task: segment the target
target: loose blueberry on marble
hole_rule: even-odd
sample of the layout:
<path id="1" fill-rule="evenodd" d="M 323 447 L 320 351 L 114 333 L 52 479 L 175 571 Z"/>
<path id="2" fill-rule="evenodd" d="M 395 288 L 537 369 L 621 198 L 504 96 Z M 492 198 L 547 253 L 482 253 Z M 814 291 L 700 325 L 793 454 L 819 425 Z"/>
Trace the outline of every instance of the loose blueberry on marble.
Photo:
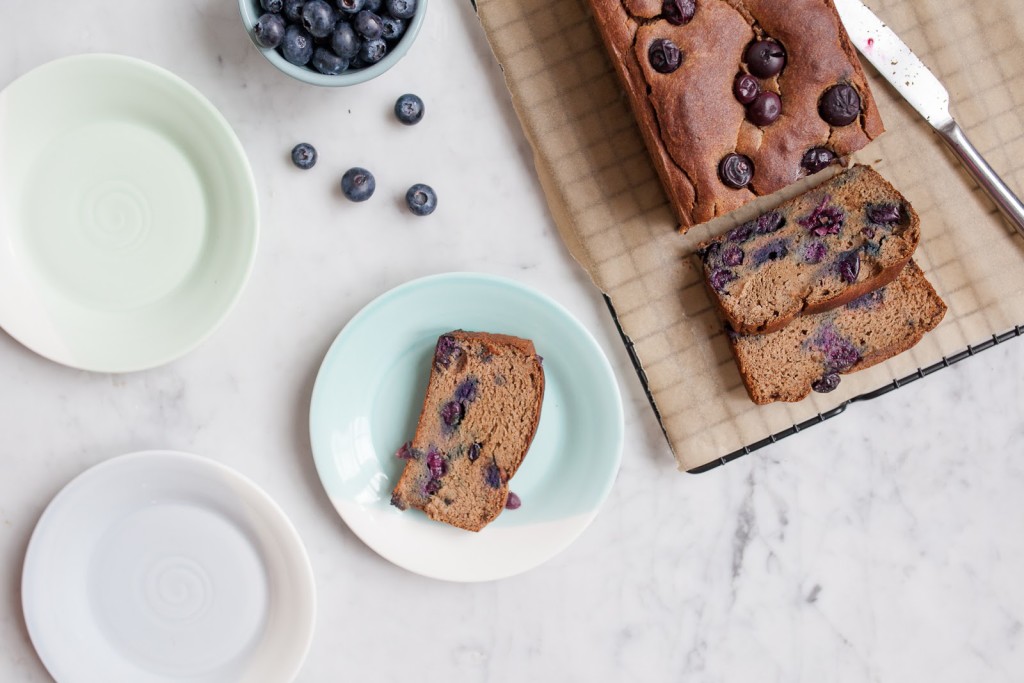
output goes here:
<path id="1" fill-rule="evenodd" d="M 284 39 L 286 28 L 285 20 L 278 14 L 267 13 L 259 17 L 253 29 L 253 35 L 256 43 L 261 47 L 267 49 L 273 49 L 278 47 Z"/>
<path id="2" fill-rule="evenodd" d="M 782 214 L 776 211 L 772 211 L 762 215 L 756 219 L 756 227 L 755 232 L 760 235 L 773 233 L 782 228 L 785 224 L 785 219 Z"/>
<path id="3" fill-rule="evenodd" d="M 859 274 L 861 262 L 859 250 L 855 250 L 840 257 L 837 261 L 837 269 L 840 279 L 849 284 L 852 284 L 856 282 Z"/>
<path id="4" fill-rule="evenodd" d="M 745 61 L 751 73 L 756 76 L 763 78 L 770 78 L 780 73 L 784 68 L 786 61 L 786 53 L 782 45 L 772 40 L 759 40 L 752 43 L 748 48 L 745 54 Z"/>
<path id="5" fill-rule="evenodd" d="M 695 0 L 664 0 L 662 7 L 662 17 L 671 24 L 678 26 L 685 25 L 691 21 L 695 13 L 696 7 Z"/>
<path id="6" fill-rule="evenodd" d="M 278 13 L 282 11 L 284 4 L 284 0 L 260 0 L 261 7 L 267 12 L 274 13 Z"/>
<path id="7" fill-rule="evenodd" d="M 811 387 L 815 392 L 822 393 L 828 393 L 836 389 L 840 382 L 840 376 L 836 373 L 829 373 L 812 383 Z"/>
<path id="8" fill-rule="evenodd" d="M 726 186 L 736 189 L 740 189 L 748 185 L 753 176 L 754 170 L 753 162 L 749 157 L 735 153 L 728 154 L 720 161 L 718 169 L 719 177 Z"/>
<path id="9" fill-rule="evenodd" d="M 409 188 L 406 194 L 406 203 L 411 213 L 418 216 L 425 216 L 431 214 L 436 209 L 437 203 L 437 199 L 436 194 L 430 186 L 423 184 L 415 184 Z"/>
<path id="10" fill-rule="evenodd" d="M 366 4 L 364 0 L 337 0 L 337 6 L 340 12 L 349 15 L 354 15 L 366 8 Z"/>
<path id="11" fill-rule="evenodd" d="M 364 9 L 357 14 L 353 22 L 353 27 L 358 34 L 367 40 L 380 38 L 383 30 L 383 25 L 380 17 L 374 13 Z"/>
<path id="12" fill-rule="evenodd" d="M 414 94 L 402 94 L 396 101 L 394 108 L 395 115 L 399 122 L 405 125 L 413 125 L 419 122 L 423 118 L 425 111 L 424 103 L 421 98 Z"/>
<path id="13" fill-rule="evenodd" d="M 306 0 L 284 0 L 283 5 L 283 13 L 288 22 L 293 23 L 300 23 L 302 16 L 302 9 Z"/>
<path id="14" fill-rule="evenodd" d="M 306 66 L 312 57 L 313 51 L 313 38 L 305 29 L 296 25 L 291 25 L 286 28 L 284 39 L 281 45 L 283 57 L 291 63 L 300 66 Z"/>
<path id="15" fill-rule="evenodd" d="M 662 38 L 654 40 L 651 44 L 648 51 L 648 58 L 653 69 L 658 72 L 664 74 L 668 74 L 673 72 L 678 69 L 682 62 L 682 53 L 672 40 Z"/>
<path id="16" fill-rule="evenodd" d="M 850 85 L 841 83 L 830 87 L 824 94 L 819 103 L 819 114 L 823 120 L 833 126 L 839 127 L 847 125 L 857 120 L 861 113 L 861 99 L 856 90 Z"/>
<path id="17" fill-rule="evenodd" d="M 754 101 L 761 93 L 760 82 L 750 74 L 742 73 L 735 78 L 733 86 L 733 92 L 736 99 L 743 105 L 748 105 Z"/>
<path id="18" fill-rule="evenodd" d="M 316 164 L 318 157 L 316 149 L 310 143 L 299 143 L 293 147 L 291 154 L 291 158 L 294 165 L 300 169 L 307 170 L 311 168 Z"/>
<path id="19" fill-rule="evenodd" d="M 780 97 L 774 92 L 766 91 L 756 97 L 747 109 L 747 119 L 752 123 L 758 126 L 765 126 L 769 125 L 777 120 L 781 114 L 782 103 Z"/>
<path id="20" fill-rule="evenodd" d="M 866 209 L 866 214 L 869 221 L 879 225 L 891 225 L 897 223 L 901 220 L 902 210 L 900 205 L 894 203 L 870 204 Z"/>
<path id="21" fill-rule="evenodd" d="M 804 260 L 808 263 L 815 264 L 819 263 L 826 257 L 828 249 L 826 245 L 819 241 L 812 241 L 805 244 L 802 251 Z"/>
<path id="22" fill-rule="evenodd" d="M 485 482 L 491 487 L 496 489 L 501 487 L 501 474 L 500 470 L 496 464 L 492 462 L 484 468 L 484 472 Z"/>
<path id="23" fill-rule="evenodd" d="M 387 15 L 381 16 L 382 26 L 382 36 L 385 40 L 394 41 L 398 40 L 404 32 L 406 28 L 405 20 Z"/>
<path id="24" fill-rule="evenodd" d="M 354 202 L 362 202 L 368 200 L 373 194 L 375 190 L 375 179 L 372 173 L 364 168 L 358 167 L 353 167 L 344 173 L 341 180 L 341 188 L 345 197 Z"/>
<path id="25" fill-rule="evenodd" d="M 337 21 L 337 16 L 333 8 L 324 0 L 309 0 L 302 8 L 302 25 L 311 35 L 317 38 L 324 38 L 331 34 Z"/>
<path id="26" fill-rule="evenodd" d="M 727 269 L 720 269 L 713 271 L 709 278 L 709 282 L 713 289 L 719 292 L 724 292 L 727 284 L 736 279 L 736 275 L 731 271 Z"/>
<path id="27" fill-rule="evenodd" d="M 739 246 L 731 246 L 723 252 L 722 261 L 724 265 L 734 267 L 742 265 L 744 260 L 744 252 Z"/>
<path id="28" fill-rule="evenodd" d="M 359 59 L 367 65 L 377 63 L 384 57 L 387 52 L 387 43 L 381 38 L 374 38 L 363 42 L 357 55 Z"/>
<path id="29" fill-rule="evenodd" d="M 453 429 L 459 425 L 465 416 L 465 407 L 463 403 L 459 401 L 450 401 L 442 406 L 440 413 L 441 419 L 444 425 Z"/>
<path id="30" fill-rule="evenodd" d="M 331 38 L 331 46 L 334 53 L 343 58 L 351 60 L 359 51 L 361 41 L 350 24 L 346 22 L 339 22 Z"/>
<path id="31" fill-rule="evenodd" d="M 814 147 L 807 151 L 804 155 L 801 161 L 801 166 L 810 173 L 817 173 L 831 164 L 836 160 L 837 156 L 829 149 L 822 147 Z"/>
<path id="32" fill-rule="evenodd" d="M 396 18 L 401 19 L 410 19 L 415 15 L 417 6 L 416 0 L 386 0 L 385 4 L 387 13 Z"/>
<path id="33" fill-rule="evenodd" d="M 520 508 L 522 503 L 520 497 L 515 493 L 510 491 L 508 494 L 505 506 L 505 508 L 511 510 L 515 510 Z"/>
<path id="34" fill-rule="evenodd" d="M 337 75 L 344 72 L 348 68 L 349 60 L 340 57 L 331 50 L 323 47 L 318 47 L 314 52 L 311 62 L 315 69 L 319 72 L 326 75 Z"/>

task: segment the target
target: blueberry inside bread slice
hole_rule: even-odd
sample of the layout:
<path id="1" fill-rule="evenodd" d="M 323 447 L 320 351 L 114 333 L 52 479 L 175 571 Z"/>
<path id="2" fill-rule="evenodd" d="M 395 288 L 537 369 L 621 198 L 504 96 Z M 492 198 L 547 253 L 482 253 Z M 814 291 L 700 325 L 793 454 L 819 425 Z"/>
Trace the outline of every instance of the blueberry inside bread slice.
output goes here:
<path id="1" fill-rule="evenodd" d="M 799 315 L 816 313 L 839 307 L 894 280 L 911 258 L 920 238 L 919 218 L 907 200 L 873 169 L 859 164 L 822 185 L 701 246 L 698 250 L 708 291 L 731 329 L 740 334 L 755 334 L 777 331 Z"/>
<path id="2" fill-rule="evenodd" d="M 471 531 L 479 531 L 502 512 L 509 500 L 509 483 L 526 455 L 539 424 L 545 384 L 542 362 L 531 341 L 506 335 L 456 330 L 441 336 L 437 341 L 426 395 L 413 440 L 400 448 L 396 455 L 407 463 L 392 493 L 391 503 L 400 509 L 418 508 L 432 519 Z"/>

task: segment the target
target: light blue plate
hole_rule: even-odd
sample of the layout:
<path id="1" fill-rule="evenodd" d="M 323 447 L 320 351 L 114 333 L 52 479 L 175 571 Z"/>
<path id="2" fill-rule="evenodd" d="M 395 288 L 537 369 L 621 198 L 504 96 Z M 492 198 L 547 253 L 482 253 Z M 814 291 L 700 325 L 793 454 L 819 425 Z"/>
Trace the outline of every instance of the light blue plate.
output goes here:
<path id="1" fill-rule="evenodd" d="M 526 571 L 561 551 L 588 526 L 608 494 L 620 465 L 623 440 L 623 412 L 617 384 L 607 359 L 589 332 L 558 303 L 514 281 L 482 274 L 460 273 L 428 277 L 401 285 L 371 302 L 346 325 L 327 353 L 313 389 L 310 420 L 312 449 L 321 481 L 342 518 L 367 545 L 393 563 L 425 576 L 458 581 L 490 580 Z M 544 361 L 546 388 L 540 424 L 529 453 L 509 486 L 524 501 L 520 510 L 507 511 L 480 533 L 467 532 L 432 521 L 417 510 L 402 512 L 390 505 L 390 494 L 404 463 L 393 456 L 397 448 L 414 434 L 427 383 L 433 350 L 438 336 L 454 329 L 510 334 L 531 339 Z"/>

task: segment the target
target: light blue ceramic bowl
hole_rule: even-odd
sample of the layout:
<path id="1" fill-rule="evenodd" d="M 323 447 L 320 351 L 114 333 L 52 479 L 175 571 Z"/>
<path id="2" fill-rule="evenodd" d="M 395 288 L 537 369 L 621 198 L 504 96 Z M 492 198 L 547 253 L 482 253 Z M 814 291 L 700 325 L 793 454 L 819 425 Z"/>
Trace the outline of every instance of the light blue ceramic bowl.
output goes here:
<path id="1" fill-rule="evenodd" d="M 405 33 L 398 42 L 385 56 L 380 62 L 365 68 L 332 76 L 321 74 L 311 67 L 293 65 L 289 62 L 275 49 L 265 49 L 256 44 L 253 38 L 253 29 L 258 19 L 264 12 L 258 0 L 239 0 L 239 8 L 243 25 L 254 45 L 270 63 L 286 74 L 300 81 L 319 86 L 336 87 L 356 85 L 372 79 L 387 71 L 401 60 L 415 40 L 422 24 L 427 10 L 427 0 L 418 0 L 416 13 L 410 21 Z"/>

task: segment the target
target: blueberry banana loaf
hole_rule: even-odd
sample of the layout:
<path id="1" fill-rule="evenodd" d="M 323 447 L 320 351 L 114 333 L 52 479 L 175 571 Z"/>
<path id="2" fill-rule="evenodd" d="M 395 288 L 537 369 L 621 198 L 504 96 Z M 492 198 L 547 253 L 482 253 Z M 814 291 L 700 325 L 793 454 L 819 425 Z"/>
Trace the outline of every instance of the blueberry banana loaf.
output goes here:
<path id="1" fill-rule="evenodd" d="M 831 0 L 588 0 L 607 51 L 628 95 L 641 132 L 683 230 L 736 209 L 757 196 L 770 194 L 860 149 L 883 132 L 882 122 L 855 52 Z"/>
<path id="2" fill-rule="evenodd" d="M 886 360 L 912 347 L 929 331 L 938 325 L 947 308 L 912 259 L 892 283 L 828 312 L 801 317 L 779 331 L 767 334 L 742 336 L 730 334 L 731 346 L 744 384 L 752 400 L 759 405 L 778 401 L 794 402 L 803 399 L 812 391 L 826 393 L 835 389 L 840 381 L 839 375 L 861 370 Z"/>
<path id="3" fill-rule="evenodd" d="M 698 249 L 708 292 L 731 329 L 740 334 L 764 333 L 780 329 L 799 315 L 816 313 L 838 307 L 894 280 L 913 255 L 920 237 L 919 217 L 906 199 L 872 168 L 858 164 L 824 184 L 789 201 L 726 234 L 702 244 Z"/>
<path id="4" fill-rule="evenodd" d="M 475 532 L 492 522 L 511 501 L 508 484 L 524 459 L 538 427 L 545 385 L 542 363 L 531 341 L 511 336 L 458 330 L 441 336 L 437 341 L 426 395 L 413 440 L 400 448 L 396 455 L 407 462 L 392 495 L 391 503 L 400 509 L 418 508 L 435 520 Z"/>

